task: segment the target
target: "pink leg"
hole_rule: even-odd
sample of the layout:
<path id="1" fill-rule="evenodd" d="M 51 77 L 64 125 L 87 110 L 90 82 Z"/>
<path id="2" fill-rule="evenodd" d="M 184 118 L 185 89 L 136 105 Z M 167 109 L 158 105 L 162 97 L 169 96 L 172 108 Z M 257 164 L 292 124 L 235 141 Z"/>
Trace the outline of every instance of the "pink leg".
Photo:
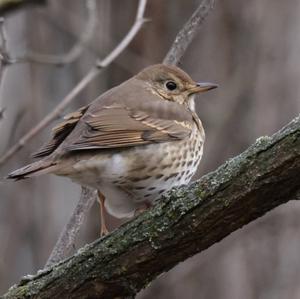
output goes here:
<path id="1" fill-rule="evenodd" d="M 100 235 L 101 237 L 107 235 L 109 232 L 106 225 L 105 216 L 104 212 L 105 208 L 104 206 L 105 196 L 99 191 L 97 191 L 98 195 L 98 201 L 100 208 L 100 218 L 101 228 Z"/>

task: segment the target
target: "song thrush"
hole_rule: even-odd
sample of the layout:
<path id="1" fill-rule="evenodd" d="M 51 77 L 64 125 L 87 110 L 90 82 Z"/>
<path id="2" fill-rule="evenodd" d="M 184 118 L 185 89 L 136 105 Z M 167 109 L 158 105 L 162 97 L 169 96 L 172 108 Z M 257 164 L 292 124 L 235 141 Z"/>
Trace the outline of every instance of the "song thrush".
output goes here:
<path id="1" fill-rule="evenodd" d="M 108 213 L 118 218 L 131 217 L 140 206 L 152 204 L 165 192 L 178 185 L 187 184 L 194 174 L 202 157 L 203 145 L 205 136 L 202 124 L 195 111 L 194 94 L 218 87 L 214 83 L 196 83 L 183 71 L 177 67 L 158 64 L 148 67 L 127 81 L 107 91 L 91 103 L 75 112 L 67 115 L 62 123 L 53 128 L 53 135 L 49 142 L 33 155 L 42 159 L 9 174 L 8 178 L 17 180 L 48 173 L 69 177 L 77 183 L 95 188 L 99 191 L 101 201 Z M 103 223 L 102 233 L 106 229 Z"/>

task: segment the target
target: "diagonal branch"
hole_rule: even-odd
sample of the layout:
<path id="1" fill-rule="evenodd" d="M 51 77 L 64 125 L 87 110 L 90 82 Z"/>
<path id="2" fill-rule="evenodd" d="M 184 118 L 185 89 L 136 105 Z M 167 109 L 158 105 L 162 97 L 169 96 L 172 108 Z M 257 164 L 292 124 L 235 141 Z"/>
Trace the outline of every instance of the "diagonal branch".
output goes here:
<path id="1" fill-rule="evenodd" d="M 94 203 L 96 199 L 96 191 L 88 188 L 82 188 L 82 191 L 80 199 L 75 208 L 68 222 L 65 226 L 61 233 L 59 238 L 50 255 L 47 262 L 45 267 L 49 267 L 67 257 L 70 252 L 81 227 L 89 210 Z"/>
<path id="2" fill-rule="evenodd" d="M 215 0 L 202 0 L 199 6 L 176 36 L 172 46 L 164 59 L 163 63 L 166 64 L 177 65 L 182 57 L 185 53 L 188 47 L 194 39 L 200 28 L 202 24 L 214 6 Z"/>
<path id="3" fill-rule="evenodd" d="M 120 228 L 108 236 L 82 248 L 79 252 L 70 258 L 43 271 L 32 277 L 25 278 L 17 285 L 13 287 L 4 295 L 3 299 L 18 298 L 112 298 L 134 295 L 160 274 L 170 269 L 180 262 L 197 253 L 206 249 L 241 227 L 263 215 L 274 208 L 290 200 L 300 199 L 300 115 L 284 128 L 271 137 L 261 137 L 249 148 L 245 152 L 230 160 L 213 172 L 203 177 L 192 184 L 174 189 L 161 201 L 156 206 Z"/>

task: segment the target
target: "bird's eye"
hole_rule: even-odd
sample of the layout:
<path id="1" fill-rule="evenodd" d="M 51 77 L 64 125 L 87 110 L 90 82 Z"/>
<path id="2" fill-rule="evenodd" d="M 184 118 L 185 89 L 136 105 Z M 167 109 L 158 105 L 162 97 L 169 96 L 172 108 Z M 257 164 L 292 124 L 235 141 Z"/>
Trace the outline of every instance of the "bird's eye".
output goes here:
<path id="1" fill-rule="evenodd" d="M 176 89 L 177 88 L 177 84 L 173 81 L 167 81 L 165 85 L 168 90 L 172 91 Z"/>

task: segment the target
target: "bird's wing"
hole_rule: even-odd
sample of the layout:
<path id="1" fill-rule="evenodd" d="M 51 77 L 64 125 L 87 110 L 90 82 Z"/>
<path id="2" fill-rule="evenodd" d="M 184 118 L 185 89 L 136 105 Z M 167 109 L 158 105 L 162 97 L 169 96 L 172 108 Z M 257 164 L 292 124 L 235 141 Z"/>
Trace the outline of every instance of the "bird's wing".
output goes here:
<path id="1" fill-rule="evenodd" d="M 147 111 L 141 111 L 121 105 L 115 104 L 103 106 L 93 111 L 92 109 L 87 111 L 74 131 L 72 135 L 63 146 L 64 152 L 91 149 L 122 148 L 145 144 L 182 139 L 190 135 L 192 128 L 192 124 L 189 120 L 178 121 L 171 119 L 165 119 L 151 116 Z"/>
<path id="2" fill-rule="evenodd" d="M 50 155 L 65 139 L 72 131 L 80 119 L 86 111 L 88 109 L 88 105 L 80 108 L 76 111 L 72 113 L 68 114 L 64 117 L 64 120 L 52 129 L 52 136 L 50 140 L 45 144 L 36 152 L 31 156 L 35 158 L 44 157 Z"/>
<path id="3" fill-rule="evenodd" d="M 124 148 L 139 145 L 183 139 L 191 134 L 193 123 L 193 118 L 190 112 L 183 106 L 177 103 L 161 99 L 149 89 L 149 87 L 144 81 L 133 78 L 116 87 L 109 90 L 87 106 L 82 108 L 66 117 L 65 121 L 54 128 L 52 139 L 33 156 L 38 157 L 43 157 L 49 155 L 55 151 L 58 154 L 65 154 L 72 151 L 95 149 Z"/>

